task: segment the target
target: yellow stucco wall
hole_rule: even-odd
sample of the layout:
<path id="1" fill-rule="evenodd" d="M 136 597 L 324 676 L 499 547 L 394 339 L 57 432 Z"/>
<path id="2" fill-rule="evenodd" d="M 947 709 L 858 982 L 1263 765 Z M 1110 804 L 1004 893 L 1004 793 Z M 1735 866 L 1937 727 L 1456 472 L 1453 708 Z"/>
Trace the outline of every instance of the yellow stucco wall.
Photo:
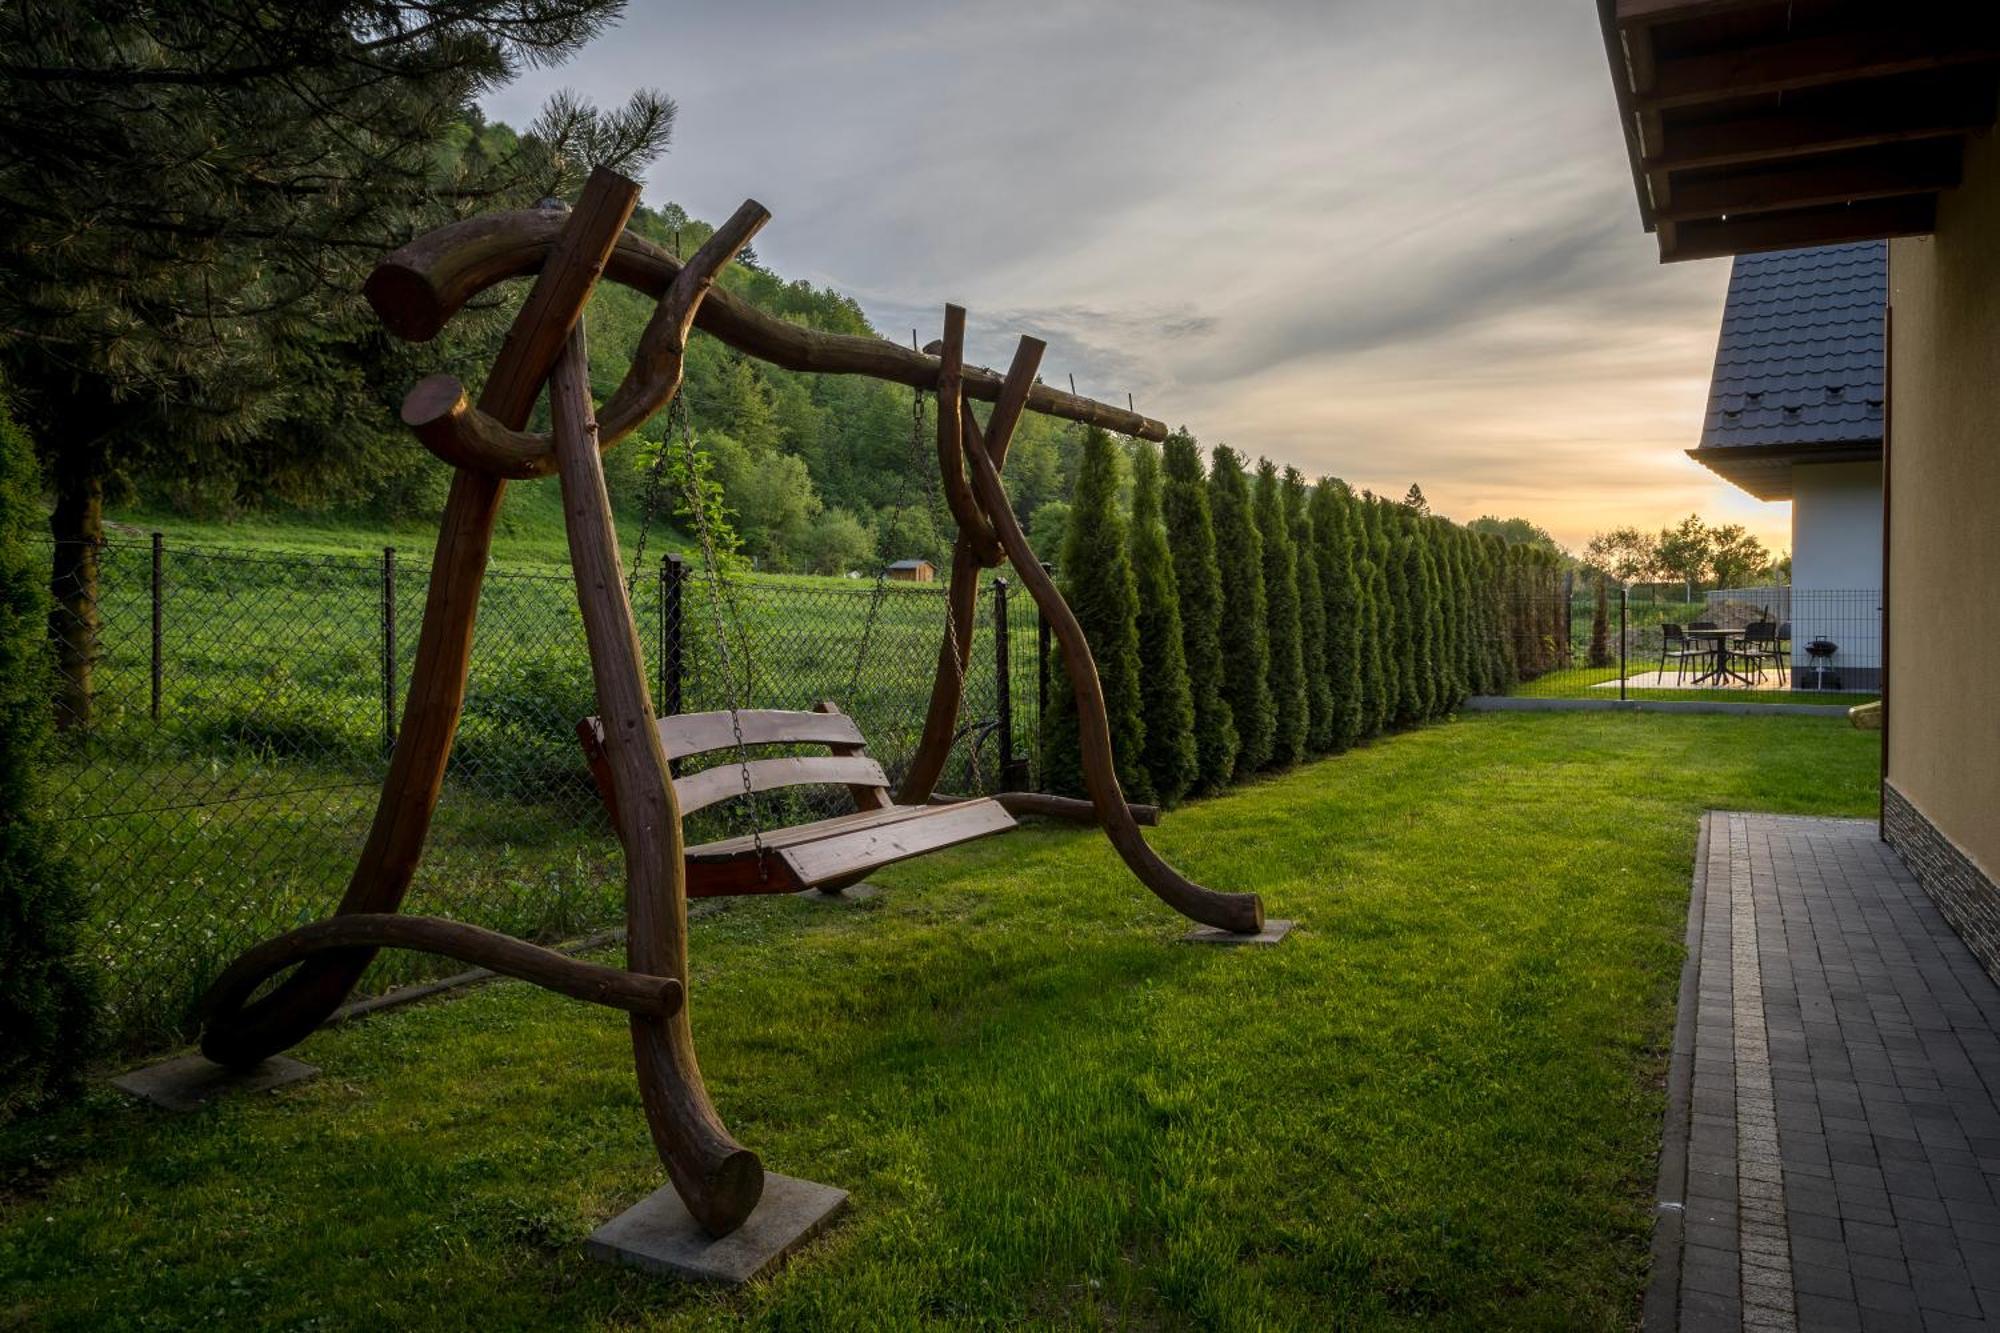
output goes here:
<path id="1" fill-rule="evenodd" d="M 1890 591 L 1889 780 L 1990 878 L 2000 879 L 2000 131 L 1974 137 L 1967 147 L 1964 184 L 1943 194 L 1935 236 L 1892 241 L 1890 279 L 1893 312 L 1890 453 Z"/>

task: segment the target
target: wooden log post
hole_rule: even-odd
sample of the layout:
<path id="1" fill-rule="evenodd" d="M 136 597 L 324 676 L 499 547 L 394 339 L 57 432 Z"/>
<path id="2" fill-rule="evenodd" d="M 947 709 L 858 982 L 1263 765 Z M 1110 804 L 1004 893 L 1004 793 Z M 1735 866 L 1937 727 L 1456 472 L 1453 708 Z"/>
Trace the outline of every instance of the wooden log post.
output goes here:
<path id="1" fill-rule="evenodd" d="M 368 838 L 338 910 L 342 913 L 392 913 L 401 905 L 419 863 L 464 703 L 474 622 L 504 483 L 496 476 L 459 469 L 454 475 L 444 508 L 403 720 Z M 543 219 L 551 235 L 545 263 L 504 342 L 480 398 L 481 409 L 494 419 L 518 429 L 525 421 L 638 201 L 639 186 L 609 171 L 594 171 L 568 220 Z M 201 1046 L 208 1058 L 227 1065 L 252 1065 L 301 1041 L 338 1008 L 375 954 L 370 946 L 314 954 L 265 997 L 249 1004 L 214 1004 Z"/>

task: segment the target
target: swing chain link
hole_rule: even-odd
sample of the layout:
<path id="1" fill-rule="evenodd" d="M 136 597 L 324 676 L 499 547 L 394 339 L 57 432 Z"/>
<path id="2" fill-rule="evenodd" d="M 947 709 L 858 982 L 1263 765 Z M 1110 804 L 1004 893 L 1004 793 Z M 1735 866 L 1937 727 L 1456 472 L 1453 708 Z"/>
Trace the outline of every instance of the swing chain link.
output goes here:
<path id="1" fill-rule="evenodd" d="M 749 770 L 749 758 L 741 721 L 741 695 L 730 653 L 728 627 L 724 615 L 725 597 L 740 639 L 743 633 L 740 608 L 722 576 L 700 478 L 700 460 L 683 394 L 676 394 L 672 406 L 677 415 L 684 458 L 683 493 L 700 542 L 706 576 L 710 584 L 710 603 L 716 631 L 719 658 L 742 790 L 751 820 L 751 835 L 761 883 L 769 880 L 767 852 L 762 836 L 762 818 Z M 745 671 L 750 669 L 746 653 Z"/>

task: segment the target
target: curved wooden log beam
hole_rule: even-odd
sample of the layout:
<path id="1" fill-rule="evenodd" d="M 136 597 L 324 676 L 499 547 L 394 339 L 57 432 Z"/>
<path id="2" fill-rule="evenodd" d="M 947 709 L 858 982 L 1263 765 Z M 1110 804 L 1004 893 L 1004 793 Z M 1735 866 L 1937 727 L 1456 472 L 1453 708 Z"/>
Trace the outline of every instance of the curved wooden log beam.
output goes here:
<path id="1" fill-rule="evenodd" d="M 679 1011 L 685 996 L 681 981 L 670 977 L 643 976 L 573 958 L 492 930 L 440 918 L 389 913 L 354 913 L 330 917 L 264 941 L 239 956 L 217 979 L 203 998 L 205 1019 L 216 1019 L 241 1008 L 262 982 L 311 957 L 334 950 L 393 947 L 455 959 L 543 987 L 575 999 L 660 1019 Z"/>
<path id="2" fill-rule="evenodd" d="M 387 328 L 407 341 L 422 342 L 434 337 L 465 302 L 497 283 L 541 269 L 561 228 L 537 209 L 486 215 L 455 223 L 418 237 L 377 264 L 363 292 Z M 716 291 L 699 306 L 694 325 L 739 350 L 787 370 L 864 375 L 929 391 L 937 384 L 938 359 L 878 337 L 821 333 L 765 313 L 727 292 Z M 1159 442 L 1167 436 L 1165 424 L 1140 414 L 1036 384 L 1025 399 L 1026 409 Z M 683 264 L 662 248 L 627 231 L 609 257 L 604 273 L 609 279 L 656 297 L 664 293 Z M 963 370 L 964 393 L 985 402 L 999 399 L 1003 376 L 979 366 Z"/>
<path id="3" fill-rule="evenodd" d="M 947 304 L 939 356 L 937 443 L 938 464 L 946 501 L 962 539 L 970 545 L 982 567 L 996 565 L 1003 557 L 991 524 L 978 505 L 964 471 L 961 421 L 970 411 L 962 396 L 963 343 L 966 312 L 962 306 Z"/>
<path id="4" fill-rule="evenodd" d="M 1216 892 L 1184 877 L 1149 847 L 1132 816 L 1117 779 L 1105 703 L 1087 637 L 1049 575 L 1035 558 L 1011 506 L 995 463 L 981 443 L 969 440 L 967 453 L 981 505 L 992 519 L 1010 559 L 1061 644 L 1065 666 L 1076 695 L 1082 766 L 1097 821 L 1133 873 L 1165 903 L 1193 920 L 1236 933 L 1253 935 L 1263 928 L 1263 908 L 1258 894 Z"/>
<path id="5" fill-rule="evenodd" d="M 1017 791 L 996 793 L 992 798 L 1011 814 L 1041 816 L 1074 822 L 1096 824 L 1095 806 L 1089 801 L 1046 793 Z M 1127 809 L 1136 823 L 1143 826 L 1158 826 L 1161 810 L 1155 805 L 1128 802 Z M 982 798 L 950 794 L 932 794 L 930 804 L 954 804 Z"/>
<path id="6" fill-rule="evenodd" d="M 669 284 L 640 339 L 625 377 L 598 414 L 598 448 L 604 452 L 626 437 L 667 404 L 678 389 L 684 367 L 687 338 L 695 313 L 720 272 L 770 219 L 770 213 L 754 200 L 746 201 L 723 227 L 714 232 Z M 556 470 L 551 435 L 510 429 L 468 403 L 462 386 L 450 375 L 422 379 L 405 398 L 401 415 L 427 449 L 448 462 L 510 479 L 526 479 L 549 475 Z"/>
<path id="7" fill-rule="evenodd" d="M 414 666 L 397 740 L 366 843 L 338 909 L 343 914 L 394 912 L 400 906 L 419 864 L 464 702 L 474 625 L 504 480 L 459 468 L 454 474 L 440 526 Z M 506 338 L 479 405 L 492 419 L 515 428 L 523 424 L 637 203 L 639 187 L 612 172 L 593 171 L 573 211 L 538 210 L 537 226 L 550 240 L 545 264 Z M 359 946 L 312 956 L 262 999 L 228 1012 L 206 1027 L 200 1045 L 209 1058 L 225 1065 L 252 1065 L 301 1041 L 339 1007 L 374 955 L 374 948 Z"/>
<path id="8" fill-rule="evenodd" d="M 648 688 L 637 630 L 628 601 L 592 413 L 586 354 L 581 330 L 573 334 L 549 379 L 551 415 L 571 560 L 590 658 L 603 748 L 625 861 L 628 969 L 633 973 L 672 979 L 685 987 L 688 974 L 685 867 L 681 814 Z M 726 1235 L 742 1224 L 761 1198 L 764 1178 L 760 1159 L 729 1135 L 704 1088 L 686 1006 L 667 1016 L 630 1018 L 638 1082 L 651 1137 L 679 1195 L 695 1218 L 714 1235 Z M 701 299 L 697 288 L 685 294 L 691 306 Z"/>
<path id="9" fill-rule="evenodd" d="M 924 729 L 895 800 L 904 805 L 922 805 L 939 783 L 958 735 L 958 710 L 966 692 L 966 664 L 972 655 L 972 627 L 978 618 L 980 570 L 1001 562 L 998 547 L 990 560 L 981 554 L 976 541 L 961 525 L 956 542 L 952 542 L 952 585 L 946 594 L 946 632 L 938 647 L 938 674 L 930 682 L 930 705 L 924 709 Z M 938 457 L 948 493 L 953 476 L 965 480 L 961 462 L 971 449 L 988 458 L 1006 458 L 1006 449 L 1046 346 L 1039 338 L 1021 338 L 990 421 L 1006 431 L 997 447 L 982 443 L 980 424 L 968 404 L 959 404 L 960 449 L 947 453 L 940 435 Z M 989 533 L 996 523 L 976 493 L 967 496 Z M 964 309 L 947 305 L 943 315 L 947 341 L 952 331 L 952 312 L 957 311 L 960 334 L 964 331 Z M 943 356 L 953 356 L 948 341 Z"/>

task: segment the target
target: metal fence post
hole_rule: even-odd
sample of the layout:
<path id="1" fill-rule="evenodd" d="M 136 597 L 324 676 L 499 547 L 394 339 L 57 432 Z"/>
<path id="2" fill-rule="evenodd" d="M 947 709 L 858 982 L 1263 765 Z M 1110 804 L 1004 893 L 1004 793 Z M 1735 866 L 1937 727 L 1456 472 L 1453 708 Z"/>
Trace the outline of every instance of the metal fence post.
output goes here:
<path id="1" fill-rule="evenodd" d="M 996 676 L 996 710 L 998 722 L 1000 779 L 1003 787 L 1017 786 L 1015 778 L 1014 726 L 1011 683 L 1009 612 L 1009 581 L 1003 576 L 994 579 L 994 665 Z"/>
<path id="2" fill-rule="evenodd" d="M 382 722 L 385 750 L 393 749 L 396 741 L 396 682 L 398 661 L 397 634 L 397 601 L 396 588 L 397 554 L 393 546 L 383 548 L 380 583 L 382 660 L 381 671 Z"/>
<path id="3" fill-rule="evenodd" d="M 164 538 L 162 532 L 154 531 L 151 536 L 150 611 L 150 719 L 157 723 L 161 715 L 163 680 L 163 584 Z"/>
<path id="4" fill-rule="evenodd" d="M 1629 591 L 1621 586 L 1619 605 L 1619 698 L 1621 702 L 1627 701 L 1627 635 Z"/>
<path id="5" fill-rule="evenodd" d="M 1049 705 L 1049 661 L 1052 649 L 1052 633 L 1046 616 L 1038 614 L 1037 697 L 1039 718 L 1047 718 Z M 1054 566 L 1048 562 L 1040 562 L 1042 569 L 1053 578 Z"/>
<path id="6" fill-rule="evenodd" d="M 683 590 L 685 567 L 683 558 L 674 552 L 662 555 L 659 576 L 660 615 L 659 674 L 659 706 L 663 715 L 679 714 L 683 707 L 684 658 L 683 653 Z"/>

